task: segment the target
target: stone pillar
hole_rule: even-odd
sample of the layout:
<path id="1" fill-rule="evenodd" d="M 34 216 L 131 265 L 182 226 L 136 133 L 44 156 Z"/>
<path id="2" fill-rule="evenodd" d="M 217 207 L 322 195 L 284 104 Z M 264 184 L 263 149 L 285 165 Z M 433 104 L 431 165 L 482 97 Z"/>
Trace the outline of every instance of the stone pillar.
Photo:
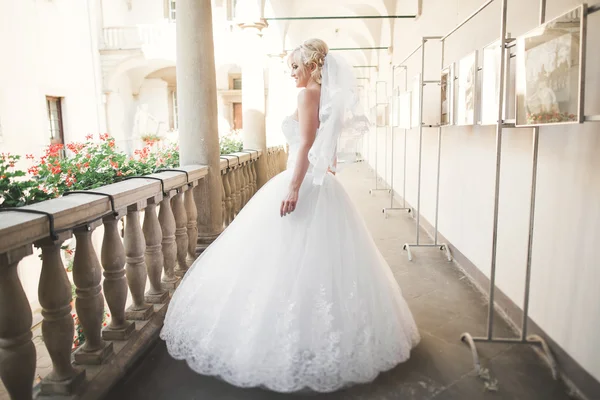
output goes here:
<path id="1" fill-rule="evenodd" d="M 241 58 L 242 62 L 242 100 L 243 122 L 243 137 L 244 147 L 248 149 L 262 150 L 263 156 L 257 161 L 258 189 L 268 181 L 266 157 L 266 151 L 265 102 L 264 57 L 261 40 L 261 30 L 268 26 L 265 20 L 249 20 L 249 22 L 238 23 L 242 29 L 244 53 Z"/>
<path id="2" fill-rule="evenodd" d="M 216 239 L 223 229 L 222 212 L 220 159 L 216 82 L 211 0 L 178 0 L 176 4 L 177 12 L 176 40 L 177 44 L 177 89 L 179 113 L 179 133 L 181 165 L 201 164 L 209 166 L 209 173 L 201 182 L 194 194 L 198 212 L 198 250 L 202 250 Z"/>

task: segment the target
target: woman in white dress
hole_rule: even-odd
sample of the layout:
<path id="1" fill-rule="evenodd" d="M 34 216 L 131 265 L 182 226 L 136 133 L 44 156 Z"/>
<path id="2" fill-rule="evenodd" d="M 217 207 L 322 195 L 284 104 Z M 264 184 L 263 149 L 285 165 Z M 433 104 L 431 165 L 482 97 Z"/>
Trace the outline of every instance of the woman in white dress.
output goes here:
<path id="1" fill-rule="evenodd" d="M 200 374 L 216 376 L 238 387 L 261 387 L 280 392 L 312 391 L 331 392 L 353 384 L 371 382 L 379 374 L 407 360 L 420 339 L 413 317 L 389 268 L 373 241 L 360 215 L 334 174 L 336 167 L 336 148 L 343 132 L 353 132 L 349 128 L 358 126 L 359 116 L 351 68 L 339 58 L 329 53 L 327 45 L 319 39 L 312 39 L 299 46 L 290 56 L 291 75 L 300 89 L 297 112 L 283 121 L 283 132 L 290 145 L 287 170 L 273 178 L 255 195 L 218 239 L 195 261 L 172 298 L 161 334 L 172 357 L 186 360 L 190 368 Z"/>

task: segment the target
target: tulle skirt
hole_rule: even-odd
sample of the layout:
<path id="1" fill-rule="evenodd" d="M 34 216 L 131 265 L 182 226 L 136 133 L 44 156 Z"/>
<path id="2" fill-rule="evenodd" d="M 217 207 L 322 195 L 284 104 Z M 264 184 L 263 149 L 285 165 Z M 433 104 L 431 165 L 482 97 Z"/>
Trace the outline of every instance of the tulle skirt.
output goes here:
<path id="1" fill-rule="evenodd" d="M 386 262 L 376 247 L 361 217 L 342 186 L 334 176 L 328 174 L 323 186 L 314 186 L 309 172 L 304 180 L 295 212 L 285 217 L 279 215 L 280 203 L 287 193 L 292 174 L 289 169 L 269 181 L 250 201 L 232 223 L 210 247 L 196 260 L 172 298 L 161 334 L 172 357 L 186 360 L 190 368 L 200 374 L 216 376 L 238 387 L 261 387 L 280 392 L 312 391 L 329 392 L 357 383 L 371 382 L 380 372 L 388 370 L 409 358 L 411 349 L 418 344 L 420 337 L 412 315 Z"/>

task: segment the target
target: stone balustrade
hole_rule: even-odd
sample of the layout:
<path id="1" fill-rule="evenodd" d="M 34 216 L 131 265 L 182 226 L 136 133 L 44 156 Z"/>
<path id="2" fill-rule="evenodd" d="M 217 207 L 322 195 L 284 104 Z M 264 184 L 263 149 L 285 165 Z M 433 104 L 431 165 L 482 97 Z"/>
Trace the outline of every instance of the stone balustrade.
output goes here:
<path id="1" fill-rule="evenodd" d="M 227 227 L 255 193 L 258 190 L 257 185 L 257 169 L 256 161 L 258 157 L 257 153 L 252 151 L 248 151 L 221 156 L 222 190 L 222 208 L 224 227 Z M 268 178 L 271 178 L 285 169 L 286 159 L 286 154 L 284 148 L 280 146 L 267 149 Z"/>
<path id="2" fill-rule="evenodd" d="M 270 179 L 282 171 L 286 169 L 287 159 L 287 149 L 282 146 L 275 146 L 267 149 L 267 157 L 268 179 Z"/>
<path id="3" fill-rule="evenodd" d="M 187 166 L 101 187 L 87 193 L 76 193 L 0 214 L 0 377 L 11 399 L 32 399 L 35 392 L 39 396 L 98 399 L 121 377 L 133 362 L 158 336 L 171 294 L 196 257 L 196 246 L 200 224 L 194 193 L 198 184 L 209 171 L 206 166 Z M 247 151 L 221 157 L 222 181 L 222 207 L 225 225 L 229 224 L 257 191 L 256 161 L 262 154 L 257 151 Z M 32 311 L 17 271 L 20 260 L 33 253 L 33 245 L 41 250 L 42 266 L 38 289 L 40 303 L 42 307 L 42 337 L 52 363 L 52 370 L 38 385 L 33 385 L 36 368 L 36 349 L 32 341 Z M 76 241 L 72 275 L 75 287 L 75 309 L 85 336 L 85 343 L 72 353 L 74 327 L 71 285 L 61 257 L 61 244 L 74 235 Z M 269 175 L 273 176 L 284 168 L 285 151 L 280 147 L 268 149 Z M 104 229 L 99 258 L 92 241 L 92 232 L 102 224 Z M 110 310 L 110 322 L 103 327 L 104 305 Z M 124 230 L 120 231 L 118 223 L 124 219 Z"/>

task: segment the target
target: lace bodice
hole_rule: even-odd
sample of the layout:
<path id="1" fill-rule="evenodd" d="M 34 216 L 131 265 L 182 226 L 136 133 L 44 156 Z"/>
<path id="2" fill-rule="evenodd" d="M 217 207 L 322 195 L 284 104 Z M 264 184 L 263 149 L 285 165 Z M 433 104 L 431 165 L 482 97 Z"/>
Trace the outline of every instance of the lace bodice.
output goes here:
<path id="1" fill-rule="evenodd" d="M 289 145 L 289 151 L 287 165 L 287 169 L 293 169 L 295 165 L 300 144 L 299 122 L 291 116 L 284 117 L 282 124 L 282 130 L 287 142 Z"/>

